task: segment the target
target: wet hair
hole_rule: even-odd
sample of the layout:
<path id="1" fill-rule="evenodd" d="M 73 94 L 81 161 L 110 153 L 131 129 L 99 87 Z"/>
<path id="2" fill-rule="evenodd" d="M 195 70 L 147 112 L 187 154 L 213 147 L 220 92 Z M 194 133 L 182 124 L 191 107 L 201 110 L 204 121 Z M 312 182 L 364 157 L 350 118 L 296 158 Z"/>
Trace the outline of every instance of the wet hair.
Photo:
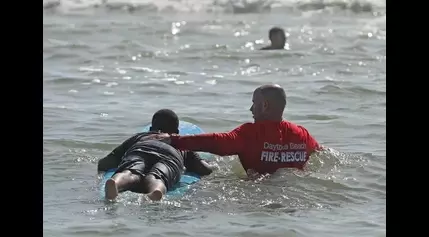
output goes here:
<path id="1" fill-rule="evenodd" d="M 178 117 L 174 111 L 167 109 L 161 109 L 154 114 L 152 118 L 152 124 L 150 130 L 153 131 L 159 131 L 167 133 L 178 133 L 179 121 Z"/>
<path id="2" fill-rule="evenodd" d="M 274 35 L 278 33 L 282 33 L 284 36 L 284 37 L 286 41 L 286 36 L 284 30 L 282 28 L 278 27 L 274 27 L 270 29 L 269 32 L 269 38 L 270 38 Z"/>

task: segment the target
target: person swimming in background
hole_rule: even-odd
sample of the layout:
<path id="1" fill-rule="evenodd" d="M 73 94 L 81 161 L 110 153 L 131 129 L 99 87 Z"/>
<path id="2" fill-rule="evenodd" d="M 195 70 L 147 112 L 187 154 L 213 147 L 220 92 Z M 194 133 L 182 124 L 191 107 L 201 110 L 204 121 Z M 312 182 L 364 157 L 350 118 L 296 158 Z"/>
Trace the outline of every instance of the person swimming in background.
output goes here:
<path id="1" fill-rule="evenodd" d="M 282 119 L 283 114 L 286 104 L 286 95 L 284 89 L 278 85 L 263 85 L 254 90 L 252 102 L 253 103 L 249 110 L 253 113 L 254 123 L 244 123 L 230 132 L 216 133 L 182 136 L 174 134 L 161 134 L 156 136 L 160 139 L 176 148 L 194 151 L 203 151 L 222 156 L 234 155 L 238 155 L 241 163 L 247 174 L 270 174 L 275 172 L 281 168 L 295 168 L 303 170 L 312 153 L 322 148 L 309 132 L 304 127 Z"/>
<path id="2" fill-rule="evenodd" d="M 273 50 L 284 49 L 286 43 L 287 37 L 286 39 L 286 35 L 283 29 L 278 27 L 274 27 L 270 29 L 269 34 L 269 38 L 271 42 L 271 44 L 272 45 L 261 48 L 260 50 Z"/>
<path id="3" fill-rule="evenodd" d="M 177 116 L 173 111 L 167 109 L 163 109 L 156 112 L 152 118 L 152 125 L 149 132 L 138 133 L 125 141 L 106 156 L 98 161 L 98 172 L 104 172 L 113 168 L 117 168 L 112 177 L 106 181 L 105 190 L 105 194 L 106 198 L 111 200 L 116 198 L 120 192 L 128 191 L 147 194 L 151 200 L 160 200 L 166 192 L 179 182 L 185 166 L 187 171 L 196 173 L 201 176 L 212 174 L 213 167 L 200 158 L 197 153 L 189 151 L 178 150 L 170 145 L 158 140 L 154 139 L 153 134 L 164 133 L 179 133 L 179 120 Z"/>

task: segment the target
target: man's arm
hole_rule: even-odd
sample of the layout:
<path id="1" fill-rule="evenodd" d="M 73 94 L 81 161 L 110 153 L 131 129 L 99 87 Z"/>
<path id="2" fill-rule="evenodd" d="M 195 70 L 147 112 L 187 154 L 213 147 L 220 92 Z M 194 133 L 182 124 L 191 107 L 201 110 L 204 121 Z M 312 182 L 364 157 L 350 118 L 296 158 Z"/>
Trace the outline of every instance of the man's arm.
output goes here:
<path id="1" fill-rule="evenodd" d="M 222 156 L 231 155 L 236 155 L 240 153 L 244 150 L 245 144 L 245 132 L 250 124 L 243 124 L 232 131 L 227 133 L 214 133 L 195 135 L 180 136 L 176 135 L 171 135 L 170 139 L 170 144 L 178 149 L 194 151 L 200 151 L 207 152 L 218 155 Z"/>
<path id="2" fill-rule="evenodd" d="M 298 125 L 297 126 L 301 131 L 301 133 L 304 137 L 306 144 L 306 151 L 308 155 L 304 163 L 300 169 L 304 169 L 304 168 L 307 164 L 309 161 L 311 156 L 317 151 L 322 149 L 323 148 L 308 131 L 307 129 L 302 126 Z"/>
<path id="3" fill-rule="evenodd" d="M 130 138 L 125 141 L 106 156 L 98 161 L 98 166 L 97 168 L 98 172 L 102 171 L 106 171 L 113 168 L 117 168 L 120 163 L 122 158 L 125 153 L 129 148 L 138 138 L 140 134 L 141 133 L 139 133 Z"/>
<path id="4" fill-rule="evenodd" d="M 306 140 L 306 146 L 308 155 L 309 154 L 311 154 L 317 151 L 322 149 L 322 147 L 316 140 L 308 131 L 307 129 L 302 126 L 298 125 L 296 126 L 301 129 L 301 133 L 305 136 Z"/>
<path id="5" fill-rule="evenodd" d="M 187 151 L 185 152 L 184 153 L 184 162 L 186 169 L 188 172 L 192 172 L 202 176 L 210 175 L 213 171 L 214 170 L 214 166 L 209 165 L 206 161 L 199 156 L 196 152 Z"/>

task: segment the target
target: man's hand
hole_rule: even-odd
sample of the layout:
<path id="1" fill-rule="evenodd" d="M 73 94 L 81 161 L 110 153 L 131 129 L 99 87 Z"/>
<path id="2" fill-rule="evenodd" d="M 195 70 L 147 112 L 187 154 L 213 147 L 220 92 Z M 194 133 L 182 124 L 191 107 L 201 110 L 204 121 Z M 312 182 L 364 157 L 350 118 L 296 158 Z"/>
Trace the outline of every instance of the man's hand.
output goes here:
<path id="1" fill-rule="evenodd" d="M 171 139 L 169 134 L 167 133 L 160 133 L 162 134 L 158 134 L 154 135 L 154 139 L 164 142 L 164 143 L 171 144 Z"/>

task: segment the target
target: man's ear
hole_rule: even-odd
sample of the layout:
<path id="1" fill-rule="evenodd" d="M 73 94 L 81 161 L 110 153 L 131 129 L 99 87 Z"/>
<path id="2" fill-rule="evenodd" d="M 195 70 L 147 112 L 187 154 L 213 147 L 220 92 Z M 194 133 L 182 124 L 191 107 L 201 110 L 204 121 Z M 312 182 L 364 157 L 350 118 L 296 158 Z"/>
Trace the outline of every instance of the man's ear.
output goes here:
<path id="1" fill-rule="evenodd" d="M 266 99 L 263 104 L 263 109 L 264 111 L 268 109 L 269 105 L 269 103 Z"/>

